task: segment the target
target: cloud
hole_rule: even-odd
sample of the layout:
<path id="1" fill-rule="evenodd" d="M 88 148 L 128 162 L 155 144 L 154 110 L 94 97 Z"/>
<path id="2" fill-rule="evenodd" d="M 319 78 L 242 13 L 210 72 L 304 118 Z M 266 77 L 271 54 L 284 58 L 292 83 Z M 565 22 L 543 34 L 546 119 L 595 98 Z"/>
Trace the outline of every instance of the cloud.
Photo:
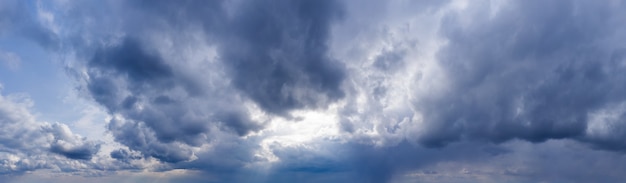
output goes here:
<path id="1" fill-rule="evenodd" d="M 4 159 L 0 163 L 0 174 L 8 174 L 21 173 L 38 169 L 61 169 L 61 171 L 82 171 L 85 165 L 83 162 L 76 160 L 91 160 L 94 155 L 98 152 L 100 143 L 88 140 L 78 135 L 72 133 L 65 124 L 57 123 L 52 124 L 45 122 L 38 122 L 29 110 L 32 103 L 28 97 L 17 95 L 0 96 L 0 127 L 1 131 L 0 140 L 0 155 Z M 61 154 L 63 158 L 54 156 L 52 153 Z"/>
<path id="2" fill-rule="evenodd" d="M 300 2 L 287 1 L 274 3 L 236 3 L 228 4 L 192 1 L 185 3 L 174 3 L 166 1 L 158 1 L 144 6 L 134 3 L 125 4 L 119 9 L 133 9 L 134 14 L 143 18 L 139 20 L 131 19 L 121 25 L 125 35 L 118 38 L 103 40 L 106 44 L 77 48 L 93 54 L 84 58 L 87 62 L 75 64 L 79 67 L 71 68 L 84 82 L 81 88 L 98 103 L 105 107 L 110 114 L 118 117 L 111 120 L 107 126 L 117 141 L 149 156 L 155 157 L 165 162 L 180 162 L 195 159 L 191 149 L 210 143 L 212 130 L 226 130 L 241 136 L 260 130 L 266 121 L 251 119 L 252 112 L 290 117 L 289 112 L 293 110 L 323 108 L 344 96 L 341 86 L 344 76 L 342 64 L 327 54 L 330 24 L 341 17 L 341 4 L 332 1 Z M 172 44 L 192 44 L 214 50 L 217 56 L 206 58 L 189 58 L 195 54 L 181 55 L 165 50 L 170 49 L 186 52 L 184 47 L 163 47 L 162 37 Z M 185 32 L 204 39 L 191 41 L 179 32 Z M 231 16 L 229 7 L 235 10 Z M 185 10 L 181 14 L 175 10 Z"/>
<path id="3" fill-rule="evenodd" d="M 190 149 L 189 145 L 178 142 L 162 143 L 155 137 L 154 132 L 143 124 L 121 119 L 114 119 L 109 122 L 108 129 L 112 131 L 116 141 L 128 146 L 132 150 L 137 150 L 148 156 L 151 156 L 165 162 L 177 162 L 189 160 L 193 157 L 193 153 Z"/>
<path id="4" fill-rule="evenodd" d="M 221 51 L 224 63 L 228 66 L 234 86 L 251 98 L 267 112 L 284 115 L 292 109 L 311 108 L 322 107 L 335 100 L 342 98 L 344 94 L 340 87 L 345 76 L 342 64 L 332 59 L 327 53 L 327 44 L 331 23 L 342 17 L 342 8 L 337 1 L 281 1 L 272 3 L 259 1 L 247 4 L 242 4 L 233 18 L 230 33 L 222 42 Z"/>
<path id="5" fill-rule="evenodd" d="M 226 103 L 230 100 L 237 101 L 236 96 L 226 96 L 217 94 L 223 88 L 207 88 L 199 83 L 202 76 L 193 76 L 187 75 L 186 71 L 171 65 L 172 61 L 166 61 L 155 51 L 130 38 L 126 38 L 121 44 L 103 48 L 95 53 L 87 65 L 87 78 L 85 89 L 96 101 L 103 106 L 113 115 L 120 116 L 111 120 L 107 126 L 117 141 L 129 146 L 133 150 L 137 150 L 147 155 L 155 157 L 166 162 L 176 162 L 190 160 L 193 156 L 191 147 L 200 146 L 211 140 L 208 134 L 212 128 L 222 128 L 240 135 L 244 135 L 259 128 L 259 123 L 250 120 L 245 109 L 237 103 Z"/>
<path id="6" fill-rule="evenodd" d="M 68 58 L 63 64 L 76 81 L 78 91 L 110 114 L 105 125 L 108 135 L 123 146 L 109 147 L 73 134 L 65 124 L 37 122 L 27 109 L 30 103 L 0 98 L 0 122 L 5 133 L 0 136 L 1 172 L 23 172 L 39 169 L 53 169 L 65 172 L 94 170 L 118 172 L 125 169 L 177 173 L 199 182 L 502 182 L 621 180 L 622 160 L 626 101 L 624 49 L 620 41 L 624 38 L 622 3 L 609 4 L 589 2 L 487 1 L 477 2 L 455 1 L 278 1 L 135 1 L 69 2 L 60 4 L 53 17 L 63 21 L 60 27 L 61 52 Z M 0 24 L 20 25 L 11 19 L 0 18 Z M 32 39 L 49 42 L 46 37 L 29 34 Z M 0 14 L 16 16 L 1 8 Z M 593 165 L 597 170 L 587 171 L 586 165 Z M 14 141 L 15 136 L 29 141 Z"/>
<path id="7" fill-rule="evenodd" d="M 56 153 L 60 154 L 68 158 L 73 159 L 91 160 L 93 155 L 97 153 L 100 148 L 100 144 L 95 142 L 87 141 L 86 138 L 81 137 L 72 133 L 67 125 L 59 123 L 55 123 L 50 126 L 43 127 L 43 130 L 53 134 L 54 140 L 50 145 L 50 151 Z"/>
<path id="8" fill-rule="evenodd" d="M 137 153 L 123 149 L 119 149 L 112 151 L 110 154 L 111 157 L 120 161 L 126 162 L 127 163 L 132 160 L 137 160 L 143 158 L 139 155 L 137 155 Z"/>
<path id="9" fill-rule="evenodd" d="M 544 3 L 530 1 L 506 3 L 498 7 L 491 6 L 487 3 L 471 3 L 462 13 L 449 13 L 443 20 L 440 30 L 441 35 L 447 39 L 447 43 L 438 53 L 438 62 L 448 78 L 445 92 L 432 95 L 420 96 L 415 102 L 415 106 L 423 112 L 427 130 L 418 140 L 428 146 L 441 146 L 451 142 L 467 139 L 482 139 L 493 142 L 501 142 L 516 138 L 536 142 L 560 138 L 587 139 L 585 131 L 589 124 L 589 113 L 624 102 L 625 98 L 622 76 L 625 68 L 620 63 L 621 58 L 617 57 L 624 50 L 611 39 L 622 36 L 622 26 L 616 22 L 622 17 L 622 12 L 609 5 L 586 2 Z"/>
<path id="10" fill-rule="evenodd" d="M 35 42 L 44 48 L 54 50 L 59 48 L 59 38 L 52 30 L 47 28 L 35 15 L 28 13 L 30 11 L 36 8 L 37 4 L 36 3 L 20 1 L 10 0 L 1 3 L 3 7 L 0 7 L 0 25 L 0 36 L 9 35 L 15 35 Z"/>

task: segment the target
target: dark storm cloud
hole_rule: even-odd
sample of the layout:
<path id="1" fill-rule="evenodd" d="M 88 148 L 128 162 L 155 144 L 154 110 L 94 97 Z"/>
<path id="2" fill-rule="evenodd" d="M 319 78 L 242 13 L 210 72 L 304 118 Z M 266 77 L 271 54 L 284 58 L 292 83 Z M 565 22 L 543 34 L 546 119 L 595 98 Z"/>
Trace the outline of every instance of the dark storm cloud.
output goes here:
<path id="1" fill-rule="evenodd" d="M 536 158 L 536 154 L 520 149 L 511 150 L 501 148 L 502 144 L 520 139 L 538 145 L 551 147 L 550 139 L 569 139 L 588 143 L 595 148 L 623 151 L 625 103 L 626 99 L 624 45 L 619 40 L 624 38 L 622 3 L 610 4 L 579 1 L 570 2 L 550 1 L 536 1 L 512 2 L 470 2 L 461 10 L 443 10 L 444 14 L 438 33 L 444 43 L 434 58 L 437 68 L 429 67 L 431 59 L 423 63 L 416 53 L 428 49 L 426 40 L 418 40 L 415 47 L 394 47 L 395 41 L 383 40 L 383 49 L 365 49 L 367 62 L 351 65 L 350 77 L 355 80 L 355 90 L 348 90 L 348 103 L 341 113 L 340 127 L 347 133 L 356 137 L 352 142 L 362 141 L 392 146 L 367 150 L 371 145 L 355 146 L 350 157 L 362 157 L 363 161 L 342 162 L 340 166 L 353 165 L 359 170 L 357 174 L 375 182 L 444 182 L 445 172 L 438 174 L 443 179 L 398 181 L 394 179 L 409 171 L 451 162 L 454 166 L 461 166 L 470 161 L 481 160 L 515 162 L 502 167 L 527 165 L 517 159 L 533 160 L 533 164 L 521 171 L 513 169 L 507 171 L 521 174 L 502 172 L 485 175 L 493 180 L 511 178 L 520 182 L 557 181 L 576 181 L 597 179 L 614 180 L 619 177 L 609 171 L 615 164 L 593 173 L 578 169 L 558 170 L 558 166 L 584 165 L 586 161 L 593 161 L 593 156 L 587 154 L 603 153 L 620 156 L 619 152 L 601 152 L 585 149 L 585 157 L 568 165 L 566 159 Z M 402 72 L 414 72 L 418 76 L 395 87 L 415 87 L 426 91 L 416 91 L 408 98 L 412 104 L 402 109 L 402 104 L 387 102 L 403 94 L 391 87 L 393 83 L 406 81 Z M 553 156 L 576 154 L 565 147 L 558 153 L 554 151 L 544 153 Z M 484 152 L 477 156 L 452 155 L 452 151 L 470 154 L 484 148 Z M 419 144 L 397 143 L 397 138 L 416 139 Z M 388 24 L 390 31 L 403 37 L 401 29 Z M 413 27 L 412 21 L 393 20 L 394 23 Z M 371 131 L 377 132 L 383 140 L 369 137 Z M 388 68 L 386 64 L 403 66 L 396 70 Z M 489 162 L 491 168 L 500 166 L 498 162 Z M 449 182 L 472 182 L 468 178 Z M 348 46 L 359 40 L 338 44 Z M 441 152 L 443 157 L 426 152 Z M 438 77 L 439 68 L 446 77 Z M 420 175 L 435 173 L 425 170 Z M 410 67 L 425 67 L 421 71 Z M 431 89 L 444 86 L 441 90 Z M 461 145 L 469 141 L 471 145 Z"/>
<path id="2" fill-rule="evenodd" d="M 114 72 L 113 74 L 125 75 L 130 81 L 139 85 L 135 87 L 141 88 L 141 84 L 148 83 L 156 83 L 160 84 L 162 81 L 164 86 L 157 86 L 155 87 L 168 88 L 167 79 L 172 77 L 172 73 L 171 68 L 167 65 L 156 55 L 147 53 L 147 52 L 137 41 L 130 39 L 125 39 L 121 45 L 96 53 L 93 60 L 89 63 L 89 67 L 96 68 L 102 68 L 102 70 Z"/>
<path id="3" fill-rule="evenodd" d="M 626 101 L 625 68 L 619 55 L 624 52 L 624 47 L 610 40 L 623 35 L 623 13 L 619 9 L 608 4 L 582 1 L 524 1 L 505 4 L 497 10 L 486 3 L 471 3 L 466 13 L 473 15 L 468 19 L 462 18 L 463 15 L 453 13 L 446 16 L 441 24 L 441 34 L 449 41 L 438 53 L 439 63 L 450 78 L 449 87 L 445 93 L 420 99 L 415 105 L 423 111 L 428 130 L 419 140 L 426 146 L 440 146 L 463 139 L 483 139 L 494 142 L 501 142 L 516 138 L 537 142 L 553 139 L 568 138 L 585 139 L 591 113 Z M 604 148 L 614 148 L 607 143 Z"/>
<path id="4" fill-rule="evenodd" d="M 177 162 L 187 160 L 192 157 L 192 153 L 187 146 L 198 146 L 208 142 L 207 134 L 212 125 L 223 126 L 225 130 L 233 131 L 240 135 L 244 135 L 260 127 L 250 120 L 246 111 L 236 104 L 223 102 L 233 98 L 225 97 L 219 100 L 202 90 L 202 84 L 178 71 L 153 50 L 132 38 L 126 38 L 120 44 L 99 49 L 87 64 L 89 78 L 86 89 L 96 101 L 105 107 L 110 113 L 122 115 L 125 119 L 112 119 L 107 127 L 112 133 L 117 141 L 143 153 L 166 162 Z M 202 101 L 207 103 L 196 104 L 192 101 Z"/>
<path id="5" fill-rule="evenodd" d="M 250 97 L 268 112 L 284 115 L 291 109 L 312 108 L 324 106 L 329 102 L 342 98 L 344 94 L 340 87 L 344 77 L 344 73 L 342 64 L 332 59 L 327 53 L 328 48 L 327 43 L 331 24 L 342 16 L 342 9 L 338 1 L 256 1 L 244 4 L 236 13 L 231 27 L 233 34 L 228 35 L 228 39 L 223 41 L 222 52 L 225 64 L 229 66 L 235 86 Z"/>
<path id="6" fill-rule="evenodd" d="M 111 120 L 108 127 L 117 141 L 143 153 L 166 162 L 178 162 L 188 160 L 193 156 L 187 146 L 199 146 L 210 141 L 208 133 L 214 127 L 242 135 L 261 129 L 260 122 L 250 120 L 249 113 L 239 101 L 237 91 L 248 97 L 268 113 L 283 115 L 293 109 L 325 107 L 329 103 L 344 96 L 340 86 L 344 77 L 343 66 L 327 54 L 327 41 L 331 24 L 341 16 L 341 8 L 337 1 L 283 1 L 274 3 L 260 2 L 246 2 L 229 4 L 235 11 L 231 18 L 227 19 L 225 7 L 222 3 L 198 1 L 173 2 L 165 1 L 131 2 L 127 8 L 138 10 L 132 14 L 147 21 L 125 23 L 129 32 L 119 42 L 96 48 L 93 55 L 85 65 L 87 78 L 84 89 L 112 114 L 120 114 L 123 118 Z M 144 34 L 159 28 L 166 30 L 158 33 L 178 36 L 180 32 L 194 31 L 192 24 L 201 24 L 208 43 L 217 45 L 221 63 L 228 68 L 228 78 L 204 78 L 180 67 L 186 62 L 163 56 Z M 211 80 L 231 81 L 234 88 L 216 88 Z M 218 92 L 230 92 L 229 96 Z"/>

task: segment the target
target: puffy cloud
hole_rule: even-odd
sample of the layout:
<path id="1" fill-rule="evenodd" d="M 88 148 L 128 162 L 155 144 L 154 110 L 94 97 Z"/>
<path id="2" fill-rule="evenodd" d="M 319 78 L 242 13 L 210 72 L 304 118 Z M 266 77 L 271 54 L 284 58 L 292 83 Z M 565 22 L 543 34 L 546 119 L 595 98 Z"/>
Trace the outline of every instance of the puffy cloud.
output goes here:
<path id="1" fill-rule="evenodd" d="M 67 125 L 59 123 L 55 123 L 50 126 L 43 127 L 43 130 L 46 131 L 54 136 L 54 141 L 50 145 L 50 151 L 56 153 L 60 154 L 68 158 L 73 159 L 79 159 L 88 160 L 92 159 L 92 156 L 98 152 L 100 148 L 100 144 L 95 142 L 87 141 L 86 138 L 73 134 L 70 130 Z"/>
<path id="2" fill-rule="evenodd" d="M 80 161 L 75 160 L 90 160 L 99 151 L 99 142 L 90 141 L 78 135 L 72 133 L 69 129 L 67 125 L 59 123 L 52 124 L 45 122 L 37 122 L 28 109 L 33 104 L 27 96 L 11 95 L 6 96 L 0 95 L 0 127 L 1 131 L 0 140 L 0 154 L 3 160 L 0 164 L 0 173 L 5 174 L 22 173 L 33 170 L 40 169 L 59 169 L 62 171 L 81 171 L 85 165 Z M 63 158 L 54 156 L 52 153 L 60 154 Z"/>

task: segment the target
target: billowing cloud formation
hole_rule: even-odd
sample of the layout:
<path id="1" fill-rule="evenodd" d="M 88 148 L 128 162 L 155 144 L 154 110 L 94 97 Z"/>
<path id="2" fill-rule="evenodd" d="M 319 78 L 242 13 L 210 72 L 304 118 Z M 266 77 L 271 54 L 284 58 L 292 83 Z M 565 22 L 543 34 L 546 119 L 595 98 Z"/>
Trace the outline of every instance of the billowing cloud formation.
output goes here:
<path id="1" fill-rule="evenodd" d="M 42 168 L 49 169 L 59 169 L 67 171 L 79 171 L 83 165 L 79 162 L 75 162 L 74 165 L 64 163 L 64 161 L 83 160 L 91 160 L 93 155 L 97 153 L 100 147 L 98 142 L 90 141 L 71 132 L 67 125 L 59 123 L 52 124 L 44 122 L 37 122 L 32 114 L 31 115 L 27 108 L 33 104 L 27 97 L 16 95 L 5 97 L 0 94 L 0 155 L 3 159 L 0 162 L 0 174 L 5 174 L 13 172 L 24 172 Z M 55 157 L 52 153 L 55 153 L 64 157 L 64 158 Z"/>
<path id="2" fill-rule="evenodd" d="M 623 143 L 615 144 L 616 139 L 623 137 L 623 132 L 617 131 L 610 132 L 613 136 L 604 136 L 595 133 L 606 133 L 592 130 L 599 128 L 624 128 L 619 124 L 609 124 L 603 119 L 591 120 L 594 114 L 618 107 L 625 102 L 626 87 L 620 83 L 624 83 L 624 49 L 614 38 L 624 37 L 624 27 L 619 22 L 623 21 L 623 12 L 618 10 L 624 5 L 599 4 L 587 2 L 566 2 L 550 3 L 529 1 L 531 2 L 512 2 L 495 7 L 485 3 L 471 3 L 466 11 L 472 18 L 467 19 L 456 13 L 445 16 L 439 33 L 447 39 L 447 43 L 438 53 L 438 62 L 447 76 L 445 92 L 424 96 L 416 101 L 416 107 L 422 110 L 428 131 L 419 140 L 429 146 L 438 146 L 464 139 L 484 139 L 494 142 L 501 142 L 516 138 L 537 142 L 553 139 L 568 138 L 595 141 L 600 148 L 619 149 L 625 147 Z"/>
<path id="3" fill-rule="evenodd" d="M 151 30 L 138 30 L 137 35 L 129 35 L 114 43 L 96 48 L 93 55 L 85 65 L 86 89 L 95 101 L 105 106 L 111 114 L 121 116 L 112 120 L 108 126 L 117 140 L 133 149 L 167 162 L 189 161 L 193 156 L 189 148 L 205 144 L 212 139 L 208 138 L 211 128 L 227 128 L 242 136 L 259 129 L 263 121 L 254 121 L 249 117 L 249 105 L 257 106 L 266 113 L 287 116 L 290 110 L 323 107 L 344 96 L 340 86 L 344 76 L 341 65 L 326 54 L 330 23 L 342 14 L 338 2 L 327 1 L 307 2 L 292 1 L 238 5 L 231 20 L 195 19 L 201 15 L 213 17 L 227 16 L 221 4 L 212 2 L 202 3 L 195 1 L 193 7 L 208 7 L 195 10 L 186 4 L 167 2 L 154 3 L 145 9 L 141 9 L 142 15 L 157 18 L 154 22 L 166 21 L 168 26 L 175 26 L 173 32 L 158 32 L 178 40 L 178 31 L 195 31 L 180 21 L 199 22 L 204 26 L 199 31 L 216 50 L 219 58 L 208 58 L 216 61 L 197 60 L 204 63 L 176 60 L 190 58 L 171 58 L 156 47 L 147 46 L 152 41 L 140 35 Z M 161 10 L 161 6 L 190 9 L 182 14 L 152 14 Z M 205 68 L 193 66 L 210 62 Z M 217 28 L 212 26 L 219 24 L 226 27 Z M 207 73 L 195 75 L 189 72 Z M 136 4 L 131 3 L 130 7 L 135 8 Z M 223 77 L 233 78 L 225 81 Z M 290 16 L 291 20 L 282 19 Z M 182 20 L 185 17 L 196 17 Z"/>
<path id="4" fill-rule="evenodd" d="M 3 134 L 0 139 L 3 173 L 59 168 L 65 171 L 98 170 L 104 172 L 128 169 L 180 174 L 193 182 L 501 182 L 614 182 L 622 180 L 626 112 L 626 59 L 622 40 L 626 37 L 624 3 L 617 1 L 606 3 L 575 1 L 386 1 L 186 1 L 94 1 L 44 3 L 52 9 L 41 14 L 42 4 L 5 3 L 18 8 L 38 7 L 37 16 L 1 8 L 0 13 L 16 19 L 0 18 L 0 25 L 13 25 L 47 33 L 19 35 L 35 40 L 50 51 L 61 55 L 68 74 L 75 78 L 78 92 L 108 113 L 105 129 L 115 142 L 104 143 L 88 140 L 71 132 L 71 126 L 59 123 L 37 123 L 20 102 L 0 97 L 0 114 Z M 33 17 L 49 17 L 47 24 Z M 21 62 L 26 62 L 25 56 L 15 55 Z M 64 165 L 59 158 L 73 162 Z M 34 142 L 27 144 L 15 137 Z M 19 16 L 29 21 L 15 21 Z M 12 27 L 1 31 L 16 31 Z"/>

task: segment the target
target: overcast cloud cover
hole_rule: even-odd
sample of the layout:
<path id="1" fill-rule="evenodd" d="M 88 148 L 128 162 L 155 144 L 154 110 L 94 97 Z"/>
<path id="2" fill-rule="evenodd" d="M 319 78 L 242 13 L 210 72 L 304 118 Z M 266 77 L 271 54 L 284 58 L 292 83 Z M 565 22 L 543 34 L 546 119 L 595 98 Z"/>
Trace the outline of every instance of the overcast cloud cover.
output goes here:
<path id="1" fill-rule="evenodd" d="M 139 0 L 75 1 L 1 0 L 0 5 L 0 182 L 237 182 L 260 183 L 303 182 L 368 182 L 372 183 L 457 182 L 620 182 L 626 177 L 626 1 L 452 0 L 447 1 L 305 0 L 208 1 L 202 0 Z"/>

